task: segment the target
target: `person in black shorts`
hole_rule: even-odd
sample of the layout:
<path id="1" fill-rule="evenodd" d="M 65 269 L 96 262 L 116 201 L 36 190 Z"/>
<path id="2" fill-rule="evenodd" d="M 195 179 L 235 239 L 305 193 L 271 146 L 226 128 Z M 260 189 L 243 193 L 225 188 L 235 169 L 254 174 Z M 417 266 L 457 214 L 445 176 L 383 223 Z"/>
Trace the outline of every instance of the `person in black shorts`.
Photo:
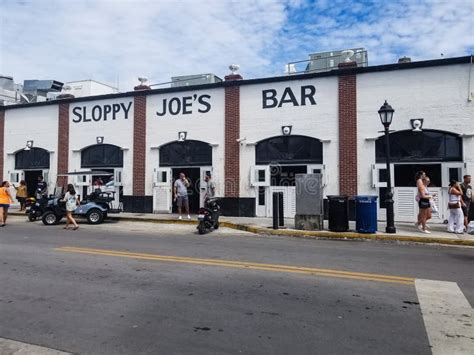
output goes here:
<path id="1" fill-rule="evenodd" d="M 461 189 L 463 193 L 462 198 L 462 202 L 463 202 L 461 207 L 463 212 L 464 218 L 464 224 L 466 231 L 467 229 L 468 223 L 470 222 L 469 218 L 470 208 L 473 207 L 473 198 L 471 182 L 471 176 L 469 175 L 464 175 L 463 179 L 463 183 L 460 184 Z"/>

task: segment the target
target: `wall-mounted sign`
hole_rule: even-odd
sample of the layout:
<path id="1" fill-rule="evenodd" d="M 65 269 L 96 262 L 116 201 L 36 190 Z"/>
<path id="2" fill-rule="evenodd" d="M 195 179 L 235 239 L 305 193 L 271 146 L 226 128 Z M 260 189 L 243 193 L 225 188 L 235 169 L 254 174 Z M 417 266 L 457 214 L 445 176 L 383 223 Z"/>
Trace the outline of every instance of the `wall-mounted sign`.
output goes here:
<path id="1" fill-rule="evenodd" d="M 207 94 L 199 95 L 195 94 L 191 96 L 178 97 L 174 97 L 170 99 L 163 99 L 161 105 L 156 113 L 159 116 L 164 116 L 168 114 L 172 115 L 176 115 L 180 114 L 184 115 L 191 114 L 197 109 L 197 112 L 202 113 L 208 113 L 211 109 L 211 105 L 209 101 L 211 98 L 211 96 Z"/>
<path id="2" fill-rule="evenodd" d="M 284 105 L 289 104 L 293 106 L 297 106 L 316 105 L 315 94 L 316 94 L 316 90 L 315 86 L 311 85 L 306 85 L 300 87 L 300 91 L 297 96 L 290 87 L 286 87 L 281 94 L 275 89 L 270 89 L 262 90 L 262 109 L 275 108 L 280 108 Z"/>
<path id="3" fill-rule="evenodd" d="M 75 123 L 96 121 L 94 122 L 102 121 L 112 120 L 116 120 L 116 118 L 123 117 L 124 119 L 128 119 L 130 110 L 132 105 L 131 101 L 127 103 L 122 103 L 99 105 L 95 105 L 91 107 L 85 106 L 77 106 L 72 109 L 73 116 L 72 121 Z"/>

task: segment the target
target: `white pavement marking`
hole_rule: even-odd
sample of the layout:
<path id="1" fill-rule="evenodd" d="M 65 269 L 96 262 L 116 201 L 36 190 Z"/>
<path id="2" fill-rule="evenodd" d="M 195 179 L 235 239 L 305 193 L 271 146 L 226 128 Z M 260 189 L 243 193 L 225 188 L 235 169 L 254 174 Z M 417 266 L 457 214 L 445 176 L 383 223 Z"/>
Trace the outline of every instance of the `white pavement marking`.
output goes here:
<path id="1" fill-rule="evenodd" d="M 64 352 L 56 350 L 34 345 L 16 341 L 8 339 L 0 338 L 0 354 L 3 355 L 71 355 L 71 353 Z"/>
<path id="2" fill-rule="evenodd" d="M 416 279 L 415 285 L 430 345 L 431 345 L 433 355 L 439 355 L 474 354 L 474 313 L 468 301 L 458 286 L 456 282 L 446 282 L 430 280 Z"/>

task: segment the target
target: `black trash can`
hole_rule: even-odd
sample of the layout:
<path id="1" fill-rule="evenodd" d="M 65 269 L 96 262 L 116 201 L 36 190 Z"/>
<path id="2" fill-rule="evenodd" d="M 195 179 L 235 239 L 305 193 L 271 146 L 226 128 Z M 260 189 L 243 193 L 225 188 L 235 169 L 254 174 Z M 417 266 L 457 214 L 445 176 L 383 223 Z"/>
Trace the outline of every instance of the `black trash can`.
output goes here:
<path id="1" fill-rule="evenodd" d="M 345 232 L 349 229 L 348 208 L 348 196 L 332 196 L 327 196 L 328 200 L 328 230 L 336 232 Z"/>
<path id="2" fill-rule="evenodd" d="M 362 233 L 377 233 L 377 200 L 378 196 L 356 196 L 356 228 L 357 232 Z"/>

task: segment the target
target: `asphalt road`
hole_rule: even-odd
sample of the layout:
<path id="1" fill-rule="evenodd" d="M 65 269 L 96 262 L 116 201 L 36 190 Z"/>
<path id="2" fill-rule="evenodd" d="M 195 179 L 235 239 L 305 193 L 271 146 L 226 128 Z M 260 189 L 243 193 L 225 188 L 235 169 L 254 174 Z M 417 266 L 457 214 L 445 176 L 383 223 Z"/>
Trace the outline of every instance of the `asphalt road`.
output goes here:
<path id="1" fill-rule="evenodd" d="M 456 282 L 470 303 L 474 305 L 474 249 L 470 248 L 360 241 L 329 241 L 257 235 L 224 229 L 202 236 L 196 234 L 193 226 L 154 224 L 130 222 L 108 223 L 98 226 L 82 225 L 78 231 L 63 230 L 61 226 L 47 227 L 39 223 L 26 223 L 19 217 L 11 217 L 8 225 L 0 230 L 0 337 L 80 354 L 391 354 L 430 354 L 431 350 L 414 285 L 391 277 L 395 276 Z M 360 273 L 388 275 L 374 281 Z"/>

